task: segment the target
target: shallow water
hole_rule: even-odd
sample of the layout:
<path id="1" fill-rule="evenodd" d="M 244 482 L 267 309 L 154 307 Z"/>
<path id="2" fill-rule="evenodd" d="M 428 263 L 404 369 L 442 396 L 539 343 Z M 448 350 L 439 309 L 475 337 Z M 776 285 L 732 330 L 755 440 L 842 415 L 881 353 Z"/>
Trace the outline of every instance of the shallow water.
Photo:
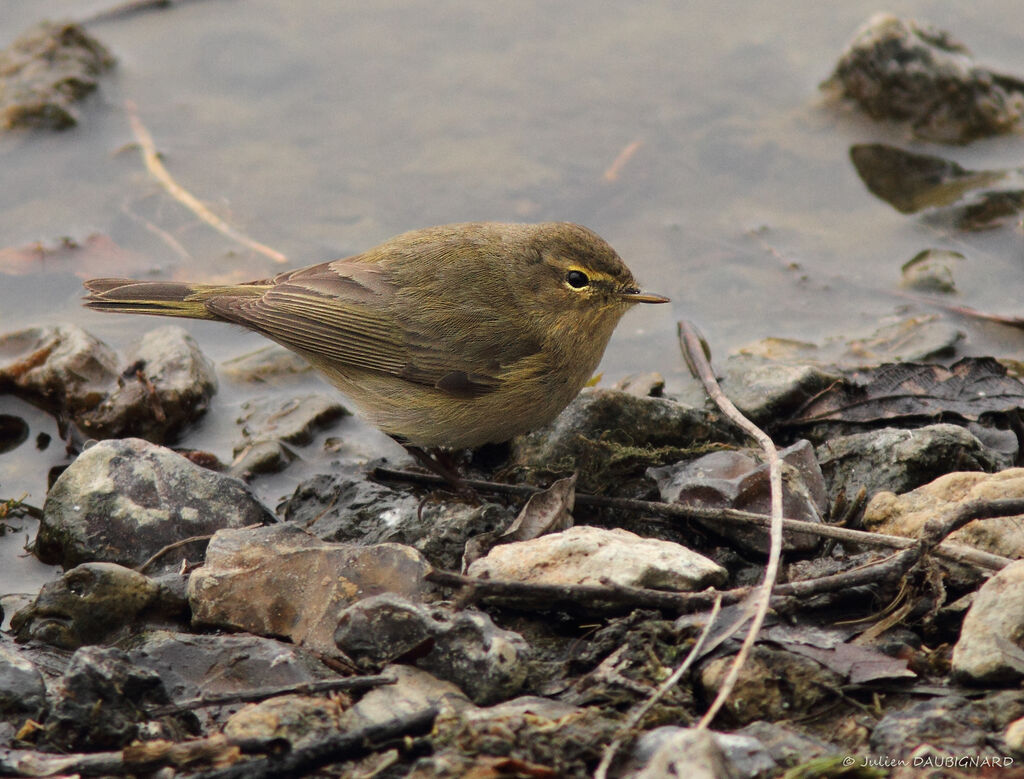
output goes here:
<path id="1" fill-rule="evenodd" d="M 73 321 L 121 348 L 155 321 L 107 317 L 80 309 L 81 278 L 114 274 L 243 279 L 273 274 L 279 266 L 217 234 L 168 197 L 141 164 L 122 106 L 132 99 L 175 178 L 235 228 L 287 255 L 294 266 L 355 253 L 404 230 L 431 224 L 472 220 L 571 220 L 586 224 L 611 241 L 647 288 L 672 296 L 673 304 L 631 311 L 615 335 L 602 367 L 605 384 L 632 371 L 658 370 L 676 387 L 686 380 L 675 340 L 675 321 L 685 316 L 699 324 L 717 355 L 764 336 L 819 340 L 829 335 L 866 332 L 902 313 L 922 310 L 897 296 L 901 265 L 924 248 L 951 248 L 965 254 L 958 303 L 1018 315 L 1024 271 L 1019 230 L 1008 228 L 963 236 L 898 213 L 866 192 L 847 158 L 850 144 L 876 141 L 947 156 L 973 169 L 1020 165 L 1020 135 L 947 149 L 911 141 L 900 128 L 879 125 L 824 104 L 817 89 L 855 29 L 879 8 L 875 2 L 655 2 L 638 5 L 580 0 L 557 3 L 276 2 L 261 0 L 198 0 L 90 26 L 120 62 L 81 109 L 81 126 L 63 133 L 15 133 L 0 137 L 0 248 L 108 236 L 124 253 L 59 257 L 0 268 L 0 333 L 33 324 Z M 921 1 L 888 3 L 888 10 L 949 28 L 991 68 L 1022 75 L 1024 7 L 1016 0 L 954 4 Z M 65 459 L 59 441 L 41 453 L 30 444 L 50 422 L 36 414 L 27 444 L 0 457 L 0 498 L 28 492 L 30 503 L 43 502 L 46 467 Z M 225 383 L 207 420 L 183 442 L 229 457 L 235 413 L 247 390 Z M 0 3 L 0 46 L 39 19 L 87 15 L 107 2 Z M 1021 332 L 958 320 L 968 337 L 965 352 L 1020 356 Z M 209 323 L 185 324 L 217 361 L 255 349 L 260 339 Z M 388 452 L 387 444 L 348 421 L 343 433 Z M 24 577 L 0 557 L 0 593 Z M 267 497 L 287 492 L 287 480 L 261 486 Z M 0 414 L 16 402 L 0 395 Z"/>

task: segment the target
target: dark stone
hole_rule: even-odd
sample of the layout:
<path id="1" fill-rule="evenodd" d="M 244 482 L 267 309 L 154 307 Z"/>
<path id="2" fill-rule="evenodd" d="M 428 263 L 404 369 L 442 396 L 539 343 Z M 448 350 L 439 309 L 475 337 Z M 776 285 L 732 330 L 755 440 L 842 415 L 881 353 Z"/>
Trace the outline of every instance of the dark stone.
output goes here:
<path id="1" fill-rule="evenodd" d="M 167 545 L 194 536 L 209 535 L 220 529 L 272 522 L 276 519 L 260 504 L 241 481 L 206 470 L 167 449 L 136 439 L 101 441 L 81 454 L 61 475 L 48 493 L 34 551 L 44 562 L 59 563 L 67 569 L 84 562 L 109 561 L 132 567 L 140 565 Z M 171 570 L 196 549 L 187 546 L 165 554 L 155 566 L 157 570 Z"/>

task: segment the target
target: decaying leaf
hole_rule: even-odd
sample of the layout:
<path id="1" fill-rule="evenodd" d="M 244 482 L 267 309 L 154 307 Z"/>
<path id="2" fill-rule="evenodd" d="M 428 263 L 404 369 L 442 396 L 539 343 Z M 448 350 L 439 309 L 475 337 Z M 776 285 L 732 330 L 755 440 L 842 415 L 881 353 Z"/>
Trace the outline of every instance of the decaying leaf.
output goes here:
<path id="1" fill-rule="evenodd" d="M 503 531 L 494 531 L 477 535 L 467 541 L 463 557 L 463 573 L 473 561 L 486 555 L 494 546 L 517 541 L 525 541 L 550 533 L 558 532 L 573 527 L 573 520 L 571 513 L 574 506 L 577 474 L 555 481 L 548 489 L 532 495 L 514 521 Z"/>
<path id="2" fill-rule="evenodd" d="M 1024 408 L 1024 383 L 1007 375 L 1005 367 L 992 358 L 963 358 L 951 366 L 910 363 L 892 363 L 852 373 L 847 381 L 835 384 L 812 399 L 790 418 L 789 424 L 808 424 L 826 420 L 859 423 L 869 423 L 899 419 L 929 419 L 954 417 L 975 422 L 984 414 L 1012 412 Z"/>
<path id="3" fill-rule="evenodd" d="M 804 626 L 775 625 L 763 631 L 762 638 L 784 647 L 788 650 L 812 659 L 847 679 L 853 684 L 864 683 L 881 679 L 916 678 L 916 674 L 907 668 L 906 660 L 891 657 L 869 647 L 849 643 L 845 641 L 846 636 L 840 632 Z"/>
<path id="4" fill-rule="evenodd" d="M 110 237 L 100 234 L 91 234 L 80 242 L 67 236 L 51 244 L 35 243 L 18 247 L 0 248 L 0 274 L 15 275 L 25 275 L 53 270 L 73 272 L 81 278 L 120 276 L 148 267 L 148 262 L 141 257 L 125 250 L 116 244 Z"/>

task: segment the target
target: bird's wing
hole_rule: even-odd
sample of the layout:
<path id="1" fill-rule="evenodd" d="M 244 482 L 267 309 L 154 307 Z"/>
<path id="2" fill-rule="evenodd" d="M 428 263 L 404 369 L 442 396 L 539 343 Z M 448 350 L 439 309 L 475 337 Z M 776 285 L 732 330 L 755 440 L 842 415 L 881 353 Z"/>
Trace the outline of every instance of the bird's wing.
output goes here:
<path id="1" fill-rule="evenodd" d="M 355 369 L 378 371 L 416 383 L 434 386 L 454 396 L 470 397 L 488 392 L 500 385 L 503 366 L 496 361 L 477 360 L 453 350 L 442 333 L 426 333 L 382 309 L 382 299 L 393 295 L 386 269 L 367 263 L 336 261 L 279 275 L 269 282 L 261 297 L 223 296 L 206 300 L 206 306 L 217 316 L 260 332 L 285 346 L 309 354 L 342 370 L 347 366 Z"/>

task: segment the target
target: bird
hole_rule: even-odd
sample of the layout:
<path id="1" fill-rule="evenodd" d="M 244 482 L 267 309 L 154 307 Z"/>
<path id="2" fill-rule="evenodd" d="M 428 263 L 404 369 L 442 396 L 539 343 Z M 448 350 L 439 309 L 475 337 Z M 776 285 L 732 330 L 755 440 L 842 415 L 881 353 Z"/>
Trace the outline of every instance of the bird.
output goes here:
<path id="1" fill-rule="evenodd" d="M 568 405 L 591 378 L 622 315 L 634 305 L 667 303 L 668 297 L 640 290 L 630 270 L 610 245 L 588 228 L 564 221 L 533 224 L 478 222 L 435 226 L 403 233 L 354 256 L 287 271 L 266 279 L 233 284 L 106 278 L 87 280 L 85 306 L 96 311 L 156 315 L 227 322 L 255 331 L 302 356 L 336 386 L 366 419 L 419 457 L 426 450 L 461 450 L 502 442 L 548 424 Z"/>

